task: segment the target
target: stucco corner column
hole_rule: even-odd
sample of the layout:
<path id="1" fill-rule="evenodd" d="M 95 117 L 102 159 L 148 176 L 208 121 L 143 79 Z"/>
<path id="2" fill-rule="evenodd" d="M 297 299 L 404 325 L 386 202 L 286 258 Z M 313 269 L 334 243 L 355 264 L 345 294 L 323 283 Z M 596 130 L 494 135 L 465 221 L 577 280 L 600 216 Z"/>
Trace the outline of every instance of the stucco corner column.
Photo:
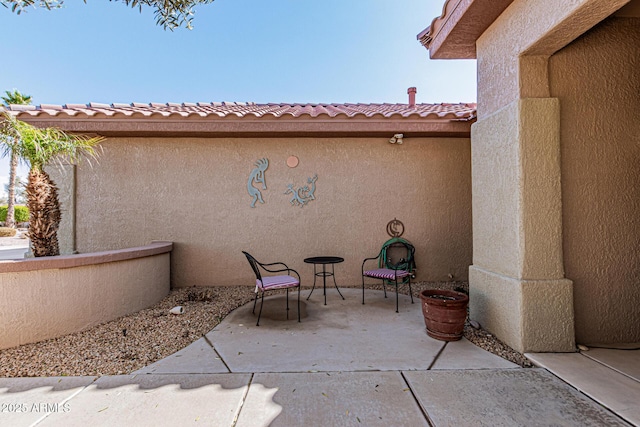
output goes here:
<path id="1" fill-rule="evenodd" d="M 516 100 L 490 115 L 482 117 L 472 128 L 473 234 L 474 249 L 473 262 L 469 272 L 470 290 L 470 316 L 515 349 L 522 352 L 567 352 L 575 350 L 572 282 L 564 277 L 562 246 L 562 213 L 560 167 L 560 110 L 558 100 L 553 98 L 527 98 Z"/>

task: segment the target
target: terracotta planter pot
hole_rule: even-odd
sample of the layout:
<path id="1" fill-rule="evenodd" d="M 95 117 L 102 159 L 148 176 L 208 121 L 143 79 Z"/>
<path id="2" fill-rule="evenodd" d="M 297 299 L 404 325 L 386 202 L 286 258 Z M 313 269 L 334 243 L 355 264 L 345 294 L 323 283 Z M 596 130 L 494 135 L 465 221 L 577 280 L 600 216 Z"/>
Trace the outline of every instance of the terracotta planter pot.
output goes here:
<path id="1" fill-rule="evenodd" d="M 467 316 L 467 310 L 469 298 L 463 293 L 446 290 L 435 290 L 425 290 L 420 293 L 420 297 L 422 302 L 422 310 L 428 335 L 436 339 L 446 341 L 453 341 L 460 340 L 463 334 L 464 326 Z"/>

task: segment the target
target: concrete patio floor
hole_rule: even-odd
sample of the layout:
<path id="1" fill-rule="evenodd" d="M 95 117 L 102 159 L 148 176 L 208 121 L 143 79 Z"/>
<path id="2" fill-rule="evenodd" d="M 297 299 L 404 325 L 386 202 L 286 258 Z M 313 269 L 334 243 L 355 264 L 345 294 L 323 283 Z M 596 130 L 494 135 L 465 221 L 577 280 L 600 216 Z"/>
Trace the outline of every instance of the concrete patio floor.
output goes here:
<path id="1" fill-rule="evenodd" d="M 266 298 L 260 326 L 256 327 L 251 303 L 236 310 L 203 338 L 170 356 L 129 375 L 92 377 L 28 378 L 0 378 L 0 425 L 17 426 L 153 425 L 274 426 L 410 426 L 523 425 L 606 426 L 629 425 L 615 414 L 542 368 L 524 369 L 479 348 L 465 340 L 447 343 L 426 336 L 419 300 L 412 304 L 407 296 L 401 296 L 399 313 L 395 313 L 395 297 L 384 299 L 381 291 L 367 291 L 367 305 L 361 305 L 361 292 L 356 289 L 343 289 L 346 300 L 340 299 L 335 290 L 328 289 L 328 304 L 324 307 L 321 293 L 301 302 L 302 323 L 296 322 L 295 293 L 291 301 L 290 321 L 284 318 L 284 295 Z"/>

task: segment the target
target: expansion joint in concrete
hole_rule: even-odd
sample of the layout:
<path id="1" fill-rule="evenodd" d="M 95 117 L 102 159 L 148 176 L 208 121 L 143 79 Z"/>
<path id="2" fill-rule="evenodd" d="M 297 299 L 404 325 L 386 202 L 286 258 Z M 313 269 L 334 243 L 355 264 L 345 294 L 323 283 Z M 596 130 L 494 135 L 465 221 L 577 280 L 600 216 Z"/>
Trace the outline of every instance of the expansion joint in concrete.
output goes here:
<path id="1" fill-rule="evenodd" d="M 250 377 L 249 381 L 243 394 L 242 397 L 239 402 L 236 412 L 236 414 L 231 425 L 231 427 L 236 427 L 239 418 L 243 407 L 252 384 L 253 379 L 255 374 L 252 373 Z"/>
<path id="2" fill-rule="evenodd" d="M 427 370 L 431 370 L 446 347 L 448 342 L 444 342 L 443 346 L 440 349 L 427 369 Z"/>
<path id="3" fill-rule="evenodd" d="M 416 391 L 411 387 L 411 383 L 407 379 L 404 372 L 400 370 L 400 374 L 403 380 L 411 394 L 414 400 L 421 412 L 430 427 L 435 427 L 435 423 L 431 419 L 427 411 L 420 402 L 420 400 L 416 394 Z M 446 345 L 446 342 L 445 344 L 438 355 L 440 354 Z M 434 361 L 434 364 L 437 359 L 437 355 Z M 428 368 L 431 369 L 431 367 Z"/>
<path id="4" fill-rule="evenodd" d="M 230 368 L 220 353 L 218 352 L 213 344 L 208 338 L 205 333 L 203 337 L 206 342 L 212 349 L 228 371 L 229 373 L 233 373 L 232 372 Z"/>

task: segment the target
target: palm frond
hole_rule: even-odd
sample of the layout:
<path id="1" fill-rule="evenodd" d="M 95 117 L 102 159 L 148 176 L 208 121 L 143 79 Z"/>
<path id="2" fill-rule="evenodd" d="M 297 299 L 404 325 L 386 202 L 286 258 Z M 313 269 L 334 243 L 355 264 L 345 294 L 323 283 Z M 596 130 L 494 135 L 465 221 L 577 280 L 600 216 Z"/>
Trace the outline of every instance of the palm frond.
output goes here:
<path id="1" fill-rule="evenodd" d="M 24 94 L 20 92 L 16 89 L 13 89 L 13 91 L 5 91 L 5 96 L 1 96 L 0 99 L 2 99 L 6 105 L 29 105 L 32 101 L 32 96 Z"/>
<path id="2" fill-rule="evenodd" d="M 3 113 L 4 120 L 0 126 L 0 134 L 5 135 L 2 141 L 2 151 L 4 155 L 13 151 L 22 159 L 28 162 L 32 169 L 42 170 L 48 163 L 66 161 L 75 163 L 84 157 L 90 160 L 97 158 L 97 146 L 105 138 L 101 137 L 91 137 L 84 135 L 69 134 L 57 128 L 38 128 L 27 123 L 19 120 L 10 114 Z"/>
<path id="3" fill-rule="evenodd" d="M 0 116 L 0 157 L 6 157 L 11 155 L 15 141 L 18 136 L 16 128 L 13 125 L 12 117 L 7 112 L 3 112 Z"/>

